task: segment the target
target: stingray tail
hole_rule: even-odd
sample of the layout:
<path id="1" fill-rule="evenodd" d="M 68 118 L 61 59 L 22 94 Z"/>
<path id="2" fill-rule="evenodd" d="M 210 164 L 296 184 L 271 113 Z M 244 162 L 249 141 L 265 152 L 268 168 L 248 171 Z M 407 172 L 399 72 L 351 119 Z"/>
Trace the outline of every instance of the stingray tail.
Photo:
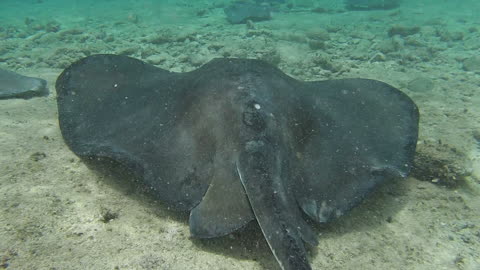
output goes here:
<path id="1" fill-rule="evenodd" d="M 252 140 L 247 142 L 244 149 L 239 155 L 237 163 L 237 171 L 259 225 L 271 250 L 283 270 L 307 270 L 311 268 L 307 259 L 305 247 L 302 238 L 302 223 L 294 220 L 294 212 L 290 211 L 288 199 L 288 195 L 282 182 L 281 173 L 282 167 L 279 150 L 272 143 L 262 139 L 257 140 Z"/>

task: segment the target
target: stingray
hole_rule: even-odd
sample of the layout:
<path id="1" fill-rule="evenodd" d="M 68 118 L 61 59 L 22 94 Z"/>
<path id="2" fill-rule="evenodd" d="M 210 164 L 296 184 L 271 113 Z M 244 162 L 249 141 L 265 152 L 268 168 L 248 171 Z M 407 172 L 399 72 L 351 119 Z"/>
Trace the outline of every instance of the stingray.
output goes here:
<path id="1" fill-rule="evenodd" d="M 47 81 L 37 78 L 24 76 L 14 72 L 2 69 L 0 69 L 0 99 L 15 98 L 21 98 L 28 99 L 37 96 L 43 96 L 48 95 Z"/>
<path id="2" fill-rule="evenodd" d="M 380 81 L 365 79 L 344 79 L 308 82 L 299 81 L 285 74 L 277 68 L 260 60 L 242 59 L 214 59 L 196 70 L 184 73 L 170 72 L 129 57 L 112 55 L 94 55 L 80 60 L 64 70 L 56 82 L 60 129 L 66 143 L 73 152 L 82 158 L 109 159 L 120 163 L 137 175 L 159 201 L 178 210 L 190 211 L 189 224 L 192 237 L 211 238 L 227 235 L 256 220 L 272 252 L 282 269 L 311 269 L 306 252 L 309 245 L 316 245 L 318 240 L 311 226 L 311 221 L 324 223 L 342 215 L 362 200 L 375 186 L 389 179 L 406 177 L 411 168 L 418 134 L 418 109 L 409 97 L 393 87 Z"/>

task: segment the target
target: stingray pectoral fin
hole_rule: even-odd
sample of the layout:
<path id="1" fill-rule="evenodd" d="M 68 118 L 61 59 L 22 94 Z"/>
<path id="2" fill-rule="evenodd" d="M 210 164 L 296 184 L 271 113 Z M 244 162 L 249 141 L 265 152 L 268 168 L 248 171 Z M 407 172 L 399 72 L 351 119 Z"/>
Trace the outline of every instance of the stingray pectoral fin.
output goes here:
<path id="1" fill-rule="evenodd" d="M 378 81 L 362 79 L 344 79 L 309 83 L 312 115 L 317 117 L 301 126 L 309 133 L 298 147 L 301 167 L 302 177 L 295 178 L 296 198 L 305 213 L 318 222 L 326 222 L 341 215 L 357 204 L 377 185 L 395 177 L 406 177 L 412 166 L 418 134 L 418 124 L 419 116 L 417 107 L 410 98 L 390 85 Z"/>
<path id="2" fill-rule="evenodd" d="M 307 270 L 311 268 L 307 259 L 306 252 L 299 227 L 292 223 L 291 215 L 295 215 L 285 207 L 285 201 L 286 194 L 282 187 L 280 176 L 280 170 L 274 150 L 269 147 L 264 143 L 260 142 L 258 148 L 241 153 L 237 165 L 237 170 L 253 211 L 264 236 L 271 250 L 277 261 L 283 270 Z"/>
<path id="3" fill-rule="evenodd" d="M 0 99 L 15 98 L 19 98 L 28 99 L 37 96 L 45 96 L 49 93 L 46 81 L 42 79 L 38 78 L 24 76 L 14 72 L 2 69 L 0 69 Z"/>
<path id="4" fill-rule="evenodd" d="M 219 165 L 217 162 L 214 177 L 205 195 L 200 203 L 191 211 L 189 221 L 191 236 L 201 238 L 210 238 L 222 236 L 230 233 L 244 226 L 249 222 L 254 219 L 254 217 L 244 190 L 238 178 L 234 165 L 223 164 Z"/>

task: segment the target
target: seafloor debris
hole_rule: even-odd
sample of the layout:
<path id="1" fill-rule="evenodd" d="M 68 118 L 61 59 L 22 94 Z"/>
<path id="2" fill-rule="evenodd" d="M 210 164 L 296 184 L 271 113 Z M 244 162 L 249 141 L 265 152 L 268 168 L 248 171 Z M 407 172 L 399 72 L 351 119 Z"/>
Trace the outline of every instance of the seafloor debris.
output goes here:
<path id="1" fill-rule="evenodd" d="M 412 172 L 412 176 L 418 179 L 450 187 L 456 187 L 462 184 L 467 176 L 471 175 L 471 172 L 465 164 L 469 164 L 467 156 L 463 153 L 450 145 L 442 143 L 441 140 L 435 143 L 424 141 L 418 145 L 414 163 L 414 168 Z"/>

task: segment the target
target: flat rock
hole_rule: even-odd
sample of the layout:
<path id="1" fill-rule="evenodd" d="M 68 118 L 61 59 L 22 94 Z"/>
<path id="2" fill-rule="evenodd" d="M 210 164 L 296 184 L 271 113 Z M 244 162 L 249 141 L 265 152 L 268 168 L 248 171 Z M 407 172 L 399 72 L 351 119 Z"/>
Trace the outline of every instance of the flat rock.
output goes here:
<path id="1" fill-rule="evenodd" d="M 396 35 L 399 35 L 403 37 L 416 34 L 417 33 L 420 31 L 420 27 L 416 26 L 395 25 L 394 25 L 389 29 L 388 34 L 391 38 L 392 37 Z"/>
<path id="2" fill-rule="evenodd" d="M 369 10 L 388 9 L 392 9 L 398 7 L 400 3 L 400 0 L 345 0 L 345 5 L 347 9 L 352 10 Z"/>
<path id="3" fill-rule="evenodd" d="M 271 10 L 269 6 L 254 3 L 242 2 L 235 2 L 225 8 L 224 11 L 227 17 L 227 19 L 230 23 L 235 24 L 245 23 L 247 20 L 256 21 L 268 20 L 271 19 Z"/>
<path id="4" fill-rule="evenodd" d="M 480 56 L 474 56 L 469 58 L 468 58 L 463 61 L 463 69 L 467 71 L 480 71 Z"/>

